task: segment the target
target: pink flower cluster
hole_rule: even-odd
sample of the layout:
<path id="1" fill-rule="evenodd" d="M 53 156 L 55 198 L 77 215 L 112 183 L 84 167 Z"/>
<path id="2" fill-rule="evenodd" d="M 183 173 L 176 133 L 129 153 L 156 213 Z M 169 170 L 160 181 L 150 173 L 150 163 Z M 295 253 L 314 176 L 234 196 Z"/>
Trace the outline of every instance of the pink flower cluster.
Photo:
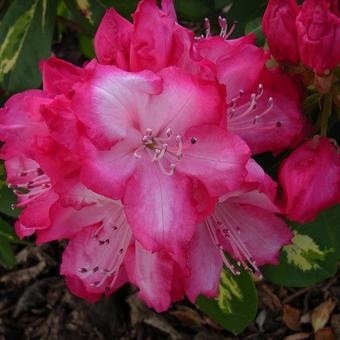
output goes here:
<path id="1" fill-rule="evenodd" d="M 210 24 L 206 19 L 206 36 L 197 39 L 192 32 L 177 23 L 175 11 L 171 0 L 163 0 L 161 9 L 154 0 L 142 0 L 133 16 L 133 25 L 112 9 L 107 10 L 95 37 L 96 59 L 81 68 L 56 58 L 42 62 L 43 90 L 30 90 L 13 96 L 0 111 L 0 139 L 5 142 L 0 155 L 5 161 L 9 183 L 18 197 L 17 207 L 23 208 L 15 228 L 20 237 L 36 234 L 38 243 L 64 239 L 70 240 L 62 258 L 61 270 L 72 293 L 92 301 L 98 300 L 102 294 L 109 295 L 126 282 L 131 282 L 139 288 L 141 297 L 158 311 L 166 310 L 172 303 L 186 296 L 194 302 L 199 294 L 215 297 L 223 264 L 236 274 L 238 270 L 225 255 L 225 251 L 247 269 L 259 274 L 259 266 L 268 263 L 277 264 L 279 249 L 290 241 L 292 233 L 278 214 L 288 214 L 289 218 L 304 221 L 314 217 L 319 211 L 339 200 L 340 162 L 336 149 L 327 138 L 317 137 L 300 146 L 283 164 L 279 175 L 285 194 L 284 202 L 276 202 L 277 185 L 250 156 L 268 151 L 278 153 L 296 145 L 305 137 L 298 90 L 292 80 L 278 69 L 268 69 L 265 64 L 270 55 L 254 45 L 253 34 L 229 41 L 226 20 L 220 19 L 221 35 L 211 37 Z"/>
<path id="2" fill-rule="evenodd" d="M 338 0 L 305 0 L 301 6 L 297 5 L 296 0 L 270 0 L 263 18 L 263 30 L 265 34 L 272 54 L 278 62 L 295 64 L 300 61 L 306 66 L 312 69 L 318 74 L 322 74 L 327 73 L 340 64 L 340 28 L 339 5 Z"/>

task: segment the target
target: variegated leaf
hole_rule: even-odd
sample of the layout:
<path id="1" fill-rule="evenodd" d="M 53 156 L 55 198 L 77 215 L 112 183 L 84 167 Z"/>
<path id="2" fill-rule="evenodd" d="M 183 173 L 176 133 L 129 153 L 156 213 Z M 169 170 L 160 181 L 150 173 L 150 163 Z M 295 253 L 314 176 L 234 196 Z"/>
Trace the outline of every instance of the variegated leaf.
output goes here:
<path id="1" fill-rule="evenodd" d="M 0 39 L 1 43 L 0 50 L 0 86 L 11 92 L 21 91 L 30 88 L 39 87 L 41 82 L 41 78 L 38 66 L 39 60 L 49 57 L 54 27 L 57 0 L 30 0 L 24 1 L 18 0 L 14 0 L 8 9 L 0 25 Z"/>

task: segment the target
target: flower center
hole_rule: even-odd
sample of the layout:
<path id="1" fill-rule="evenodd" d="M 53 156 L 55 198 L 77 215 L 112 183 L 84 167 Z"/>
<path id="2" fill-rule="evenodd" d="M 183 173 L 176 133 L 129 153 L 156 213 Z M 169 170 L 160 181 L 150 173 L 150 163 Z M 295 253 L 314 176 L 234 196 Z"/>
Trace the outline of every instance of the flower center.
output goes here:
<path id="1" fill-rule="evenodd" d="M 182 136 L 178 134 L 173 133 L 172 129 L 168 128 L 165 133 L 165 137 L 158 136 L 154 136 L 152 129 L 147 128 L 142 138 L 142 146 L 134 152 L 134 156 L 138 159 L 142 158 L 141 151 L 145 150 L 148 154 L 150 156 L 151 162 L 156 163 L 164 174 L 170 176 L 174 174 L 177 165 L 173 162 L 179 162 L 183 157 L 183 152 L 187 146 L 184 143 Z M 198 142 L 198 138 L 193 136 L 190 140 L 190 143 L 193 145 Z"/>

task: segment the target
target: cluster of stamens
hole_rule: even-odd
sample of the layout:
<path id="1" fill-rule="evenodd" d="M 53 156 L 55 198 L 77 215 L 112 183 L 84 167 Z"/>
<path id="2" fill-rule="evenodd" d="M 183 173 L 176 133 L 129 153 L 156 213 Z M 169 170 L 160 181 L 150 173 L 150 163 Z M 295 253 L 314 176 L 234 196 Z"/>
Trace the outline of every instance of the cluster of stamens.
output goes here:
<path id="1" fill-rule="evenodd" d="M 15 185 L 8 184 L 9 188 L 12 188 L 17 197 L 18 197 L 19 203 L 10 205 L 12 209 L 19 208 L 23 207 L 35 200 L 50 190 L 51 186 L 51 182 L 49 177 L 45 174 L 43 172 L 40 168 L 33 168 L 27 170 L 21 171 L 18 175 L 21 177 L 29 177 L 26 182 Z"/>
<path id="2" fill-rule="evenodd" d="M 176 166 L 176 164 L 170 161 L 168 162 L 170 163 L 168 169 L 166 169 L 163 163 L 167 154 L 175 161 L 180 161 L 183 157 L 183 140 L 180 134 L 174 135 L 172 129 L 168 128 L 165 133 L 165 137 L 154 136 L 151 128 L 147 128 L 142 138 L 142 146 L 134 152 L 134 156 L 138 159 L 142 158 L 141 151 L 145 150 L 151 158 L 151 162 L 157 163 L 161 171 L 166 175 L 170 176 L 174 174 Z M 197 137 L 192 137 L 191 144 L 195 144 L 197 141 Z"/>
<path id="3" fill-rule="evenodd" d="M 234 121 L 239 120 L 245 117 L 257 108 L 257 104 L 262 96 L 264 91 L 263 85 L 259 83 L 256 93 L 251 93 L 249 101 L 245 103 L 239 104 L 240 100 L 244 96 L 244 91 L 241 89 L 238 96 L 234 97 L 228 104 L 229 109 L 228 114 L 228 119 L 234 119 Z M 252 122 L 255 126 L 263 117 L 271 112 L 273 108 L 274 103 L 272 97 L 269 97 L 267 101 L 267 107 L 264 111 L 257 115 L 255 117 Z M 281 127 L 283 123 L 279 121 L 275 123 L 277 127 Z"/>
<path id="4" fill-rule="evenodd" d="M 206 221 L 207 226 L 212 240 L 220 254 L 225 265 L 234 275 L 239 275 L 240 271 L 227 259 L 224 253 L 223 248 L 219 240 L 219 235 L 230 244 L 233 253 L 238 262 L 237 261 L 238 266 L 241 266 L 247 271 L 254 274 L 260 278 L 262 275 L 248 248 L 242 240 L 241 235 L 241 231 L 239 227 L 235 227 L 235 222 L 232 216 L 228 212 L 217 207 L 214 215 L 210 216 Z"/>

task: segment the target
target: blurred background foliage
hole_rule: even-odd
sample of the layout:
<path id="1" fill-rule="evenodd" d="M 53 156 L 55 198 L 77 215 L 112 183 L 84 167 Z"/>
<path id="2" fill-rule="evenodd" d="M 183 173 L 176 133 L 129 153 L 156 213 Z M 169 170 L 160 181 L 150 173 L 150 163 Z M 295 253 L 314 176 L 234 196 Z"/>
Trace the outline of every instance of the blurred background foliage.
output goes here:
<path id="1" fill-rule="evenodd" d="M 132 0 L 0 0 L 0 105 L 3 105 L 11 94 L 31 88 L 39 88 L 41 84 L 41 76 L 39 70 L 39 61 L 54 55 L 80 65 L 95 56 L 93 45 L 93 36 L 107 7 L 113 7 L 130 20 L 138 1 Z M 339 207 L 323 212 L 315 222 L 303 226 L 291 225 L 295 235 L 292 245 L 285 246 L 281 253 L 281 264 L 277 266 L 267 266 L 263 268 L 265 278 L 278 284 L 299 287 L 304 287 L 333 276 L 336 272 L 340 254 L 339 246 L 340 232 L 337 224 L 340 219 Z M 261 27 L 261 19 L 268 0 L 174 0 L 179 22 L 193 30 L 197 36 L 204 34 L 204 17 L 209 18 L 214 32 L 219 33 L 218 16 L 226 17 L 229 24 L 238 22 L 232 38 L 251 32 L 257 34 L 257 45 L 264 46 L 265 42 Z M 232 276 L 226 271 L 222 273 L 219 298 L 212 300 L 201 297 L 197 302 L 199 307 L 226 328 L 236 334 L 242 332 L 254 319 L 257 309 L 257 295 L 252 274 L 242 270 L 241 276 Z M 19 240 L 15 235 L 13 226 L 19 211 L 10 209 L 16 197 L 6 185 L 4 165 L 0 162 L 0 264 L 6 268 L 10 268 L 16 265 L 15 252 L 28 242 Z M 266 154 L 257 159 L 275 179 L 276 171 L 282 157 L 275 160 L 272 155 Z"/>

